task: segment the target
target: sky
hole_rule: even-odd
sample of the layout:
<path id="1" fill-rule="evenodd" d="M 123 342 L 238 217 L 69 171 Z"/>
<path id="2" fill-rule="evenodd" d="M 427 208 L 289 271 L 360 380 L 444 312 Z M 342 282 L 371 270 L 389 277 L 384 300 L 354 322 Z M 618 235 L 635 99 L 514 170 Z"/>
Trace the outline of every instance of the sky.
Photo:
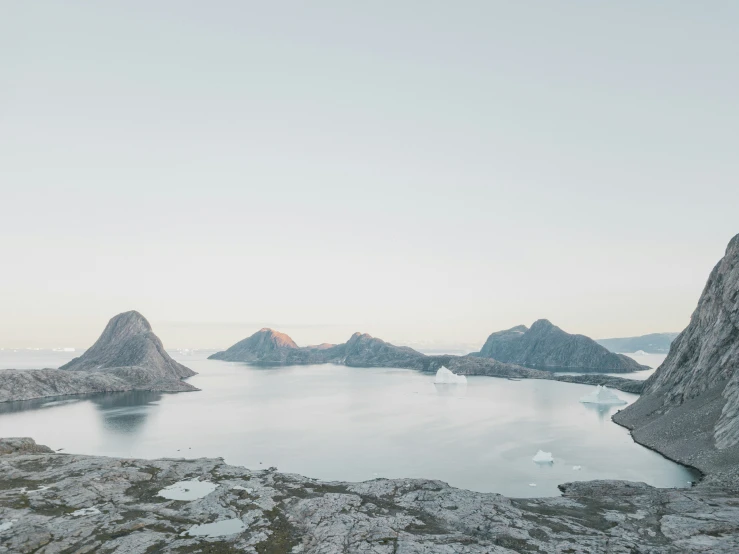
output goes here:
<path id="1" fill-rule="evenodd" d="M 167 347 L 223 348 L 267 325 L 289 333 L 300 344 L 343 341 L 358 330 L 401 344 L 481 345 L 490 332 L 546 318 L 568 331 L 599 338 L 681 330 L 687 324 L 708 275 L 739 228 L 739 32 L 739 2 L 443 1 L 314 2 L 39 0 L 3 3 L 0 27 L 0 347 L 88 347 L 114 314 L 134 308 L 147 316 Z"/>

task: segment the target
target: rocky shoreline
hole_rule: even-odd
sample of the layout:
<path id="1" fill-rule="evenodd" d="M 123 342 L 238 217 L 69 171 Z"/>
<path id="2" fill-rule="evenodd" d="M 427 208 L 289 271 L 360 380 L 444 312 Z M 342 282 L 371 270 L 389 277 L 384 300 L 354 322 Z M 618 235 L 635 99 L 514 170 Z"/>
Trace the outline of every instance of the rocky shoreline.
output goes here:
<path id="1" fill-rule="evenodd" d="M 188 552 L 317 553 L 493 553 L 538 552 L 548 553 L 637 552 L 664 553 L 691 552 L 730 553 L 739 550 L 739 505 L 734 484 L 718 483 L 710 477 L 690 489 L 657 489 L 644 484 L 619 481 L 595 481 L 563 484 L 561 498 L 511 499 L 495 494 L 459 490 L 439 481 L 416 479 L 380 479 L 359 483 L 323 482 L 270 469 L 258 471 L 227 465 L 221 459 L 171 460 L 122 459 L 54 453 L 28 439 L 0 439 L 0 553 L 100 552 L 151 553 Z M 192 480 L 211 483 L 208 494 L 191 500 L 175 500 L 158 496 L 165 487 Z M 220 536 L 198 535 L 210 524 L 221 522 L 212 529 L 232 533 Z"/>

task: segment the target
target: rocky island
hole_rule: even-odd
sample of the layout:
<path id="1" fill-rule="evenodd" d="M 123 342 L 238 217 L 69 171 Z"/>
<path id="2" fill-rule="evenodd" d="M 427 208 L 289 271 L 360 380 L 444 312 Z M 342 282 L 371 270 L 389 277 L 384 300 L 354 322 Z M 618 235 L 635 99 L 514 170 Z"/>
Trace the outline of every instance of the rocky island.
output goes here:
<path id="1" fill-rule="evenodd" d="M 182 380 L 196 373 L 173 360 L 164 349 L 161 341 L 154 333 L 148 321 L 137 311 L 129 311 L 113 317 L 95 344 L 82 355 L 57 369 L 19 370 L 0 370 L 0 402 L 23 400 L 46 397 L 104 392 L 118 392 L 136 390 L 171 392 L 193 391 L 198 389 Z"/>
<path id="2" fill-rule="evenodd" d="M 208 359 L 248 363 L 267 366 L 319 364 L 330 363 L 355 367 L 386 367 L 411 369 L 434 374 L 442 365 L 461 375 L 481 375 L 517 379 L 546 379 L 585 384 L 604 385 L 627 392 L 640 393 L 644 382 L 603 375 L 558 375 L 549 371 L 538 370 L 492 359 L 470 356 L 437 355 L 428 356 L 406 346 L 397 346 L 365 333 L 354 333 L 346 343 L 336 345 L 324 344 L 317 346 L 300 347 L 287 335 L 271 329 L 265 328 L 225 350 L 211 355 Z"/>
<path id="3" fill-rule="evenodd" d="M 633 337 L 615 338 L 599 339 L 595 341 L 602 346 L 615 353 L 622 353 L 626 352 L 633 353 L 641 351 L 648 354 L 668 354 L 670 346 L 679 333 L 652 333 L 650 334 Z"/>
<path id="4" fill-rule="evenodd" d="M 567 371 L 613 373 L 624 373 L 649 369 L 625 355 L 612 353 L 592 339 L 583 335 L 569 334 L 545 319 L 540 319 L 533 323 L 531 328 L 521 325 L 491 334 L 480 351 L 476 356 L 536 369 L 551 371 Z"/>

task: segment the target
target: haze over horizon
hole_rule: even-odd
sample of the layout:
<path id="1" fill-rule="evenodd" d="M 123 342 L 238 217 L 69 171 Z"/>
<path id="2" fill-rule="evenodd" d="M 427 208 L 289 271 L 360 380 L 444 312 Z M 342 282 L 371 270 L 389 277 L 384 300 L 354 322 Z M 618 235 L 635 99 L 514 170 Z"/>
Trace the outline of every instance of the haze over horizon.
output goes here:
<path id="1" fill-rule="evenodd" d="M 299 345 L 345 341 L 355 330 L 406 345 L 423 341 L 481 345 L 491 332 L 545 318 L 569 332 L 601 338 L 683 330 L 710 273 L 739 227 L 739 106 L 736 102 L 739 4 L 674 2 L 667 6 L 636 3 L 553 2 L 534 6 L 505 2 L 468 2 L 463 6 L 411 1 L 362 5 L 325 1 L 303 5 L 281 2 L 135 2 L 98 3 L 49 1 L 9 3 L 0 22 L 0 179 L 0 228 L 4 265 L 0 275 L 0 347 L 89 347 L 113 315 L 134 308 L 147 317 L 168 348 L 223 348 L 267 325 L 289 334 Z"/>

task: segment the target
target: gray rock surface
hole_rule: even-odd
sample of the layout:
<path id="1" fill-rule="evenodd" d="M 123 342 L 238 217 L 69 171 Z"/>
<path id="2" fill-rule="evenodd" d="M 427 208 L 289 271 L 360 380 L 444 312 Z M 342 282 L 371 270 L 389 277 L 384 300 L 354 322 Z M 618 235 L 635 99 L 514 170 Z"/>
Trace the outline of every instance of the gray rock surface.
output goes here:
<path id="1" fill-rule="evenodd" d="M 126 312 L 111 319 L 98 341 L 81 356 L 58 369 L 20 370 L 0 370 L 0 402 L 25 400 L 55 396 L 136 390 L 174 392 L 194 391 L 199 389 L 181 380 L 196 373 L 175 361 L 166 353 L 160 340 L 153 332 L 147 320 L 137 312 Z"/>
<path id="2" fill-rule="evenodd" d="M 24 439 L 0 439 L 0 553 L 116 552 L 130 554 L 183 552 L 224 553 L 228 552 L 330 554 L 339 552 L 384 554 L 459 553 L 667 553 L 692 552 L 727 553 L 739 550 L 739 512 L 735 492 L 706 482 L 690 489 L 656 489 L 641 483 L 602 481 L 563 484 L 563 497 L 520 500 L 452 488 L 443 482 L 418 479 L 378 479 L 361 483 L 323 482 L 270 470 L 256 471 L 227 465 L 220 459 L 174 460 L 121 459 L 53 453 Z M 186 501 L 164 499 L 157 492 L 175 483 L 192 478 L 217 484 L 214 491 L 199 499 Z M 208 538 L 188 535 L 193 526 L 235 519 L 243 522 L 243 529 L 232 535 Z"/>
<path id="3" fill-rule="evenodd" d="M 665 361 L 645 384 L 644 394 L 637 402 L 614 416 L 614 421 L 631 429 L 635 440 L 659 451 L 672 458 L 707 472 L 731 470 L 739 464 L 739 234 L 730 241 L 724 257 L 715 267 L 711 273 L 688 326 L 675 340 Z"/>
<path id="4" fill-rule="evenodd" d="M 476 356 L 495 359 L 499 361 L 536 369 L 554 371 L 583 371 L 617 373 L 623 373 L 649 369 L 627 356 L 613 353 L 586 336 L 567 333 L 547 320 L 537 320 L 529 329 L 523 325 L 491 334 L 480 351 Z"/>
<path id="5" fill-rule="evenodd" d="M 651 354 L 668 354 L 672 342 L 680 333 L 653 333 L 635 337 L 597 339 L 596 342 L 610 351 L 616 353 L 622 353 L 627 352 L 632 353 L 642 351 Z"/>

